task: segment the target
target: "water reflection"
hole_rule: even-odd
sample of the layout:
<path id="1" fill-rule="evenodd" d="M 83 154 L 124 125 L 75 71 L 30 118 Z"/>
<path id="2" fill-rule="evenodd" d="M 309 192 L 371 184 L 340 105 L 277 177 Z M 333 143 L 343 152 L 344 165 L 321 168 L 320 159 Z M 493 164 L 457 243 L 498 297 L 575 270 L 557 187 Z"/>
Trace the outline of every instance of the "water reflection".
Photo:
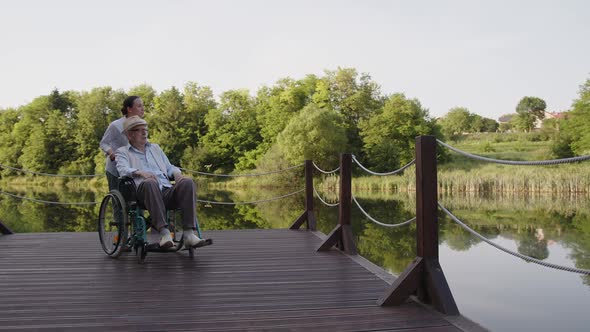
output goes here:
<path id="1" fill-rule="evenodd" d="M 529 196 L 508 194 L 479 196 L 463 194 L 440 196 L 441 203 L 473 229 L 487 238 L 493 240 L 499 238 L 512 240 L 521 254 L 558 264 L 575 266 L 584 269 L 590 269 L 590 203 L 586 197 Z M 0 195 L 0 219 L 15 232 L 44 232 L 95 231 L 98 205 L 80 206 L 43 204 Z M 256 204 L 221 205 L 199 203 L 196 209 L 202 230 L 287 228 L 304 211 L 304 200 L 302 193 L 279 200 Z M 415 223 L 397 228 L 382 227 L 371 222 L 353 205 L 352 217 L 354 234 L 357 238 L 359 253 L 395 274 L 400 274 L 416 255 Z M 354 194 L 360 205 L 374 218 L 384 223 L 398 223 L 412 218 L 415 213 L 415 198 L 413 193 L 388 194 L 377 192 L 363 192 Z M 283 195 L 298 189 L 286 189 L 215 190 L 201 191 L 198 199 L 220 202 L 244 202 L 262 200 Z M 105 194 L 90 190 L 54 190 L 50 188 L 29 188 L 12 192 L 18 195 L 47 201 L 68 202 L 87 202 L 100 201 Z M 441 213 L 440 218 L 440 243 L 456 251 L 467 251 L 481 242 Z M 336 226 L 338 218 L 338 207 L 328 207 L 316 199 L 316 212 L 319 230 L 327 234 Z M 554 243 L 570 250 L 569 257 L 572 262 L 558 262 L 551 260 L 551 248 Z M 335 202 L 338 196 L 332 192 L 323 192 L 321 197 L 330 202 Z M 584 277 L 584 282 L 590 286 L 590 277 Z"/>

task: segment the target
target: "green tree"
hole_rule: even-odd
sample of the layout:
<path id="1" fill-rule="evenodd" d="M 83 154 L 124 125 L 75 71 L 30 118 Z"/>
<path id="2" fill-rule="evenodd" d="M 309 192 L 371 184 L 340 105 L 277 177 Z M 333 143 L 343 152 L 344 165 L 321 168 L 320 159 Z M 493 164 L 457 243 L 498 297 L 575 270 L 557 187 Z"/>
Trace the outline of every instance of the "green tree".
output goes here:
<path id="1" fill-rule="evenodd" d="M 496 120 L 484 117 L 482 121 L 481 133 L 482 132 L 495 132 L 497 131 L 499 127 L 499 123 Z"/>
<path id="2" fill-rule="evenodd" d="M 14 144 L 18 151 L 16 151 L 17 165 L 26 169 L 34 171 L 46 171 L 46 164 L 47 156 L 45 152 L 46 134 L 44 128 L 44 122 L 48 119 L 51 107 L 48 96 L 41 96 L 36 98 L 30 103 L 20 108 L 21 118 L 15 125 L 13 129 Z"/>
<path id="3" fill-rule="evenodd" d="M 219 170 L 224 172 L 233 171 L 237 165 L 241 169 L 253 168 L 252 161 L 245 158 L 246 152 L 255 149 L 261 141 L 260 129 L 256 120 L 256 112 L 254 106 L 254 99 L 249 95 L 247 90 L 230 90 L 221 95 L 218 108 L 210 110 L 205 117 L 205 121 L 208 131 L 199 143 L 199 148 L 193 152 L 196 159 L 193 163 L 201 167 L 208 165 L 210 170 Z"/>
<path id="4" fill-rule="evenodd" d="M 564 122 L 562 128 L 565 138 L 563 138 L 570 141 L 571 150 L 578 155 L 583 155 L 590 154 L 590 79 L 587 79 L 585 83 L 580 86 L 579 97 L 573 101 L 571 112 L 568 113 L 568 118 Z"/>
<path id="5" fill-rule="evenodd" d="M 258 145 L 256 149 L 247 153 L 249 159 L 258 160 L 273 146 L 276 141 L 278 134 L 283 131 L 290 119 L 306 105 L 310 103 L 315 90 L 318 79 L 315 75 L 309 75 L 301 80 L 294 80 L 290 78 L 285 78 L 278 81 L 272 87 L 263 87 L 257 91 L 256 106 L 257 121 L 260 127 L 262 142 Z"/>
<path id="6" fill-rule="evenodd" d="M 22 148 L 16 145 L 16 140 L 13 134 L 14 127 L 18 123 L 21 112 L 15 109 L 8 109 L 0 111 L 0 164 L 15 167 L 17 166 L 18 154 L 17 154 Z M 3 168 L 0 172 L 3 174 L 10 174 L 12 171 Z"/>
<path id="7" fill-rule="evenodd" d="M 74 140 L 77 146 L 77 157 L 75 161 L 65 169 L 69 172 L 84 174 L 92 174 L 95 170 L 96 165 L 94 158 L 98 150 L 98 144 L 104 133 L 109 123 L 121 116 L 120 110 L 122 102 L 126 95 L 122 90 L 114 90 L 110 87 L 93 88 L 90 92 L 82 92 L 77 99 L 76 103 L 78 118 Z"/>
<path id="8" fill-rule="evenodd" d="M 205 122 L 205 117 L 209 111 L 216 108 L 217 106 L 212 90 L 207 86 L 200 86 L 194 82 L 190 82 L 185 85 L 183 93 L 183 103 L 185 106 L 185 113 L 187 122 L 183 123 L 186 128 L 187 143 L 188 145 L 197 146 L 199 139 L 207 133 L 207 126 Z"/>
<path id="9" fill-rule="evenodd" d="M 58 89 L 54 89 L 48 97 L 49 109 L 52 110 L 57 110 L 61 112 L 64 116 L 71 119 L 74 115 L 75 104 L 74 103 L 75 93 L 71 92 L 60 93 Z"/>
<path id="10" fill-rule="evenodd" d="M 338 165 L 340 154 L 346 152 L 348 147 L 346 135 L 346 129 L 343 117 L 335 111 L 330 109 L 322 109 L 317 104 L 310 103 L 294 117 L 289 122 L 284 131 L 279 134 L 277 141 L 280 149 L 291 164 L 298 164 L 306 160 L 312 160 L 321 167 L 328 168 Z"/>
<path id="11" fill-rule="evenodd" d="M 150 141 L 158 143 L 173 164 L 178 164 L 188 143 L 189 139 L 185 125 L 186 117 L 182 94 L 175 86 L 165 91 L 155 98 L 155 109 L 146 117 L 150 131 L 149 136 Z"/>
<path id="12" fill-rule="evenodd" d="M 336 71 L 326 71 L 324 76 L 317 82 L 316 89 L 312 99 L 320 108 L 329 108 L 336 111 L 342 115 L 345 121 L 348 141 L 350 152 L 357 153 L 362 152 L 362 147 L 363 143 L 360 134 L 359 126 L 360 122 L 367 119 L 379 109 L 383 106 L 384 99 L 380 93 L 380 88 L 378 84 L 374 82 L 368 74 L 364 73 L 359 76 L 355 68 L 339 68 Z"/>
<path id="13" fill-rule="evenodd" d="M 155 106 L 155 100 L 157 96 L 157 92 L 148 84 L 140 84 L 140 85 L 133 87 L 128 91 L 127 95 L 131 96 L 132 95 L 139 96 L 142 100 L 144 104 L 144 109 L 146 114 L 150 113 L 154 110 Z M 122 107 L 122 103 L 120 106 Z"/>
<path id="14" fill-rule="evenodd" d="M 537 97 L 526 96 L 521 99 L 516 107 L 517 119 L 516 125 L 517 123 L 518 128 L 528 131 L 533 129 L 536 121 L 544 119 L 544 113 L 546 108 L 546 104 L 544 100 Z"/>
<path id="15" fill-rule="evenodd" d="M 455 107 L 450 109 L 448 113 L 444 117 L 438 121 L 441 127 L 443 133 L 446 137 L 451 138 L 456 135 L 459 135 L 464 132 L 471 131 L 471 125 L 472 115 L 467 108 L 463 107 Z"/>
<path id="16" fill-rule="evenodd" d="M 63 173 L 59 170 L 64 166 L 74 161 L 76 148 L 72 143 L 74 140 L 74 131 L 75 119 L 67 117 L 68 112 L 62 114 L 61 110 L 56 109 L 51 112 L 47 120 L 44 124 L 44 129 L 46 136 L 45 146 L 46 162 L 46 171 L 53 173 Z"/>
<path id="17" fill-rule="evenodd" d="M 186 124 L 179 124 L 185 127 L 185 131 L 186 141 L 183 147 L 183 153 L 181 163 L 185 168 L 192 169 L 196 169 L 200 168 L 199 159 L 207 156 L 199 156 L 200 152 L 198 147 L 203 137 L 207 133 L 208 129 L 207 124 L 205 120 L 208 113 L 216 108 L 217 104 L 214 98 L 212 90 L 208 87 L 199 85 L 190 81 L 185 85 L 183 97 L 183 102 L 185 106 Z"/>
<path id="18" fill-rule="evenodd" d="M 428 110 L 423 108 L 417 99 L 408 99 L 402 94 L 394 94 L 388 98 L 379 114 L 361 123 L 361 135 L 364 140 L 364 150 L 366 158 L 366 164 L 376 171 L 390 171 L 412 160 L 414 156 L 415 137 L 421 135 L 433 135 L 440 136 L 439 128 L 429 114 Z"/>

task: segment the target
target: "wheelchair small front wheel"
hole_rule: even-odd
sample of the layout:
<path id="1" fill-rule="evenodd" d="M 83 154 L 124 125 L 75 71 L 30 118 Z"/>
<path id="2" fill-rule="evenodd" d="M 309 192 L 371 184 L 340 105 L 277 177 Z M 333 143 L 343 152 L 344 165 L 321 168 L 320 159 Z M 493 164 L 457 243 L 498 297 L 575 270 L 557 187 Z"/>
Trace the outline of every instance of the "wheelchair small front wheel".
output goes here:
<path id="1" fill-rule="evenodd" d="M 119 257 L 123 251 L 127 240 L 128 234 L 126 230 L 126 225 L 128 225 L 125 202 L 121 194 L 116 190 L 112 190 L 102 201 L 99 212 L 98 225 L 98 232 L 102 248 L 106 254 L 112 257 Z"/>

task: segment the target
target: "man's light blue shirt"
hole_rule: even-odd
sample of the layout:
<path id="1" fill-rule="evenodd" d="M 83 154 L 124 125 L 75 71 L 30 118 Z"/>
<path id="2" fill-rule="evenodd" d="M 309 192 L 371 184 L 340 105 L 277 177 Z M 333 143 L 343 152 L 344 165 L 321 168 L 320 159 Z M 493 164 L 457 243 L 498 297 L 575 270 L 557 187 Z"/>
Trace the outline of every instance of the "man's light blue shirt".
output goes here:
<path id="1" fill-rule="evenodd" d="M 117 150 L 117 168 L 121 177 L 133 177 L 133 172 L 138 171 L 146 171 L 155 175 L 160 185 L 160 189 L 172 187 L 172 183 L 168 179 L 173 177 L 175 172 L 181 172 L 178 168 L 170 163 L 167 157 L 158 145 L 147 142 L 145 148 L 145 152 L 140 151 L 129 144 Z M 143 178 L 139 177 L 134 177 L 137 186 L 143 181 Z M 165 174 L 162 170 L 165 169 Z M 135 161 L 130 160 L 135 159 Z"/>

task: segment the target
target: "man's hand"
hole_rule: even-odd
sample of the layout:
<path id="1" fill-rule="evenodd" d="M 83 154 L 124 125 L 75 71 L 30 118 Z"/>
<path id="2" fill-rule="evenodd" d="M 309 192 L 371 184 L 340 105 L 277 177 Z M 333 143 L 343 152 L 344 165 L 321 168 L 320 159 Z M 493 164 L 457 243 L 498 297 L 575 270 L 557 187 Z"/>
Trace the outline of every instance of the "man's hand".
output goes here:
<path id="1" fill-rule="evenodd" d="M 173 174 L 175 182 L 179 182 L 183 177 L 182 173 L 178 172 L 176 172 Z"/>

